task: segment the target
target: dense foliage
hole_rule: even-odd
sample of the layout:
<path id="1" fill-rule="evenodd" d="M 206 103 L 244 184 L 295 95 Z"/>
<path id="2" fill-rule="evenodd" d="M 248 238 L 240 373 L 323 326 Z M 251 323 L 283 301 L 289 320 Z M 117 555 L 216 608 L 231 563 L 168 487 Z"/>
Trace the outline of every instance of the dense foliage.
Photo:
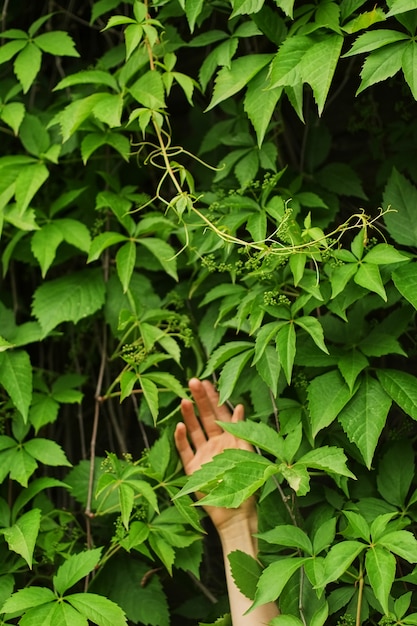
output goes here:
<path id="1" fill-rule="evenodd" d="M 152 2 L 104 0 L 38 3 L 3 1 L 0 55 L 0 217 L 2 276 L 0 306 L 0 624 L 98 626 L 229 623 L 224 589 L 218 582 L 220 553 L 215 544 L 203 555 L 200 508 L 192 505 L 191 492 L 201 490 L 210 504 L 235 507 L 256 491 L 259 495 L 260 563 L 238 551 L 230 556 L 235 582 L 256 605 L 278 599 L 282 613 L 270 626 L 320 626 L 417 624 L 417 570 L 415 449 L 417 410 L 416 354 L 417 143 L 417 10 L 415 0 L 389 0 L 377 6 L 364 0 L 156 0 Z M 196 375 L 217 380 L 222 402 L 246 404 L 247 421 L 226 428 L 255 445 L 258 454 L 227 450 L 186 482 L 171 441 L 180 397 L 187 396 L 187 378 Z"/>

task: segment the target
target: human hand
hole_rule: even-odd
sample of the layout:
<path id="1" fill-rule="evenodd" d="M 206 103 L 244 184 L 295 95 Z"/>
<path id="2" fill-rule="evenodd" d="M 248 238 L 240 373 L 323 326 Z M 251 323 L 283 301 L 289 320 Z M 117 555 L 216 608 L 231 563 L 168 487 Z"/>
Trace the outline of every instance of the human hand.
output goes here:
<path id="1" fill-rule="evenodd" d="M 181 402 L 181 412 L 185 423 L 178 423 L 174 436 L 177 449 L 184 467 L 185 472 L 188 476 L 196 471 L 205 463 L 211 461 L 213 457 L 227 449 L 253 450 L 252 446 L 248 443 L 223 430 L 215 421 L 231 422 L 235 423 L 244 419 L 244 410 L 242 405 L 237 405 L 232 414 L 225 405 L 218 405 L 219 396 L 214 387 L 208 380 L 201 381 L 193 377 L 189 382 L 189 387 L 197 408 L 199 417 L 197 418 L 193 402 L 184 398 Z M 254 499 L 250 498 L 237 509 L 231 509 L 209 506 L 204 507 L 219 532 L 234 522 L 256 518 L 256 513 Z M 196 494 L 199 498 L 203 494 Z"/>

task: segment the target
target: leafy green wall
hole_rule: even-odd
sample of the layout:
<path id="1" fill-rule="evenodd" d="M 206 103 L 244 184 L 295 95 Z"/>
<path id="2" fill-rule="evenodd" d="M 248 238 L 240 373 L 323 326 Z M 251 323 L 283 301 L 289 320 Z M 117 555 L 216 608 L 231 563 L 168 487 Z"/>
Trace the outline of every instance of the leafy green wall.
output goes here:
<path id="1" fill-rule="evenodd" d="M 260 564 L 237 551 L 230 559 L 237 585 L 257 604 L 278 599 L 282 613 L 270 626 L 417 624 L 415 588 L 417 573 L 415 447 L 417 410 L 416 343 L 417 154 L 417 8 L 414 0 L 389 0 L 378 6 L 363 0 L 230 0 L 164 0 L 158 1 L 74 0 L 67 5 L 4 1 L 0 53 L 0 248 L 2 268 L 0 305 L 0 624 L 98 626 L 227 623 L 227 599 L 219 578 L 220 550 L 213 542 L 203 550 L 200 508 L 192 506 L 191 492 L 205 491 L 207 503 L 234 507 L 255 491 L 259 494 Z M 180 398 L 187 395 L 187 378 L 198 375 L 216 380 L 222 402 L 246 404 L 247 421 L 227 428 L 254 445 L 259 455 L 227 451 L 186 482 L 172 443 Z"/>

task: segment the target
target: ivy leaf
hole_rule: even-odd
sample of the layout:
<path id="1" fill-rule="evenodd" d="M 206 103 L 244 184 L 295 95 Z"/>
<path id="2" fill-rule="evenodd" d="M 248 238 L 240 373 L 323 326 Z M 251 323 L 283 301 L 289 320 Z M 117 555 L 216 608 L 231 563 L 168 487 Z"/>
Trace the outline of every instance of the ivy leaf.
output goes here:
<path id="1" fill-rule="evenodd" d="M 80 57 L 79 53 L 76 51 L 74 42 L 67 32 L 63 31 L 52 31 L 37 36 L 33 40 L 41 50 L 55 56 L 61 56 Z"/>
<path id="2" fill-rule="evenodd" d="M 390 369 L 377 369 L 377 375 L 378 379 L 385 391 L 392 399 L 405 413 L 417 421 L 417 378 L 406 372 Z"/>
<path id="3" fill-rule="evenodd" d="M 386 303 L 387 297 L 378 266 L 378 265 L 371 263 L 360 263 L 357 271 L 354 277 L 354 282 L 368 290 L 377 293 Z"/>
<path id="4" fill-rule="evenodd" d="M 256 588 L 257 583 L 262 571 L 262 568 L 257 560 L 244 552 L 236 550 L 228 554 L 228 558 L 230 565 L 232 576 L 237 586 L 243 595 L 252 600 L 255 598 Z"/>
<path id="5" fill-rule="evenodd" d="M 44 278 L 56 255 L 56 251 L 58 247 L 63 240 L 63 236 L 59 228 L 54 223 L 50 223 L 45 225 L 39 230 L 34 233 L 31 240 L 31 249 L 41 268 L 42 274 L 42 278 Z"/>
<path id="6" fill-rule="evenodd" d="M 392 208 L 393 211 L 385 213 L 383 218 L 389 233 L 397 243 L 412 247 L 417 247 L 417 225 L 414 216 L 414 208 L 417 202 L 417 190 L 397 169 L 393 168 L 391 175 L 384 190 L 383 197 L 384 208 Z"/>
<path id="7" fill-rule="evenodd" d="M 65 454 L 61 447 L 54 441 L 42 438 L 37 438 L 27 441 L 23 445 L 25 450 L 37 460 L 46 465 L 53 466 L 67 466 L 71 467 L 71 463 L 67 459 Z"/>
<path id="8" fill-rule="evenodd" d="M 327 34 L 321 41 L 316 42 L 308 49 L 301 62 L 301 70 L 303 81 L 308 83 L 312 88 L 319 115 L 323 112 L 324 106 L 333 77 L 340 54 L 344 37 L 336 34 L 332 35 Z"/>
<path id="9" fill-rule="evenodd" d="M 34 586 L 23 588 L 12 594 L 6 601 L 1 608 L 1 613 L 16 613 L 20 614 L 30 608 L 42 605 L 56 600 L 56 597 L 52 590 L 46 588 Z"/>
<path id="10" fill-rule="evenodd" d="M 413 96 L 416 101 L 417 99 L 417 45 L 415 41 L 410 41 L 404 52 L 402 60 L 402 68 L 405 79 L 409 86 Z"/>
<path id="11" fill-rule="evenodd" d="M 103 306 L 105 295 L 105 287 L 100 270 L 83 270 L 42 284 L 35 292 L 32 307 L 33 313 L 40 323 L 45 336 L 59 324 L 65 321 L 71 321 L 75 323 L 99 310 Z"/>
<path id="12" fill-rule="evenodd" d="M 132 85 L 129 90 L 134 99 L 140 104 L 145 107 L 154 110 L 165 108 L 165 102 L 164 87 L 161 75 L 156 71 L 149 70 Z"/>
<path id="13" fill-rule="evenodd" d="M 414 452 L 410 441 L 397 441 L 392 443 L 382 458 L 379 463 L 377 478 L 377 484 L 379 492 L 386 501 L 402 509 L 406 509 L 406 502 L 415 472 Z M 396 462 L 401 456 L 401 463 Z"/>
<path id="14" fill-rule="evenodd" d="M 280 460 L 286 460 L 284 440 L 282 436 L 269 426 L 265 424 L 251 421 L 242 421 L 237 423 L 223 422 L 218 422 L 224 430 L 243 440 L 247 441 L 253 445 L 271 454 Z"/>
<path id="15" fill-rule="evenodd" d="M 66 596 L 66 600 L 78 611 L 89 620 L 100 626 L 128 626 L 123 610 L 116 604 L 110 600 L 100 595 L 89 593 L 79 593 Z"/>
<path id="16" fill-rule="evenodd" d="M 331 424 L 351 398 L 351 392 L 336 369 L 311 379 L 308 388 L 308 402 L 312 431 L 312 436 L 315 437 L 319 431 Z M 324 404 L 323 397 L 328 398 Z"/>
<path id="17" fill-rule="evenodd" d="M 93 107 L 92 112 L 95 117 L 100 121 L 106 124 L 111 128 L 119 127 L 121 124 L 121 118 L 123 110 L 123 94 L 100 94 L 100 97 Z"/>
<path id="18" fill-rule="evenodd" d="M 105 85 L 116 91 L 118 90 L 118 84 L 116 78 L 108 72 L 101 70 L 83 70 L 85 71 L 76 72 L 62 79 L 54 88 L 55 91 L 81 84 L 88 84 Z"/>
<path id="19" fill-rule="evenodd" d="M 37 163 L 26 167 L 22 168 L 16 180 L 16 189 L 15 193 L 16 201 L 16 209 L 21 216 L 25 212 L 36 193 L 49 177 L 49 172 L 47 167 L 42 163 Z"/>
<path id="20" fill-rule="evenodd" d="M 349 51 L 342 56 L 347 57 L 373 51 L 393 43 L 410 39 L 405 33 L 387 29 L 379 29 L 374 31 L 369 31 L 361 35 L 357 38 Z"/>
<path id="21" fill-rule="evenodd" d="M 394 0 L 393 2 L 389 2 L 388 5 L 391 8 L 387 14 L 387 18 L 388 17 L 413 10 L 416 8 L 413 0 Z"/>
<path id="22" fill-rule="evenodd" d="M 99 561 L 101 556 L 102 548 L 96 548 L 76 554 L 72 554 L 58 569 L 56 574 L 53 578 L 54 589 L 56 590 L 58 594 L 62 595 L 70 588 L 92 571 L 95 568 Z"/>
<path id="23" fill-rule="evenodd" d="M 404 297 L 407 300 L 412 304 L 415 309 L 417 309 L 417 284 L 416 263 L 410 263 L 401 267 L 392 274 L 393 281 L 397 289 Z"/>
<path id="24" fill-rule="evenodd" d="M 322 587 L 326 586 L 329 583 L 337 580 L 344 574 L 355 559 L 362 551 L 366 549 L 366 544 L 356 541 L 343 541 L 332 546 L 325 558 L 324 565 L 324 573 L 323 580 L 320 580 L 317 586 Z"/>
<path id="25" fill-rule="evenodd" d="M 367 376 L 362 381 L 360 386 L 354 397 L 350 401 L 342 410 L 338 419 L 348 437 L 351 442 L 356 444 L 360 451 L 368 468 L 370 470 L 375 449 L 381 432 L 386 420 L 391 404 L 391 399 L 377 380 Z"/>
<path id="26" fill-rule="evenodd" d="M 339 448 L 332 446 L 324 446 L 310 451 L 297 460 L 294 467 L 307 467 L 322 470 L 330 474 L 335 474 L 351 478 L 355 478 L 354 474 L 346 467 L 346 463 L 347 459 L 343 451 Z"/>
<path id="27" fill-rule="evenodd" d="M 260 356 L 256 361 L 255 366 L 258 373 L 262 379 L 269 388 L 275 398 L 277 395 L 278 383 L 281 367 L 276 350 L 271 346 L 267 346 Z"/>
<path id="28" fill-rule="evenodd" d="M 14 70 L 17 77 L 23 88 L 23 93 L 27 93 L 39 72 L 41 66 L 42 54 L 39 48 L 34 43 L 28 42 L 27 44 L 17 56 L 14 62 Z"/>
<path id="29" fill-rule="evenodd" d="M 162 240 L 157 238 L 152 238 L 142 238 L 137 241 L 138 244 L 144 246 L 154 257 L 166 272 L 169 275 L 176 280 L 178 280 L 176 257 L 175 251 L 169 244 Z"/>
<path id="30" fill-rule="evenodd" d="M 301 69 L 304 56 L 312 45 L 312 39 L 307 36 L 298 35 L 285 39 L 281 45 L 271 64 L 270 73 L 270 88 L 273 89 L 277 87 L 290 86 L 294 87 L 302 82 L 302 76 Z"/>
<path id="31" fill-rule="evenodd" d="M 8 42 L 0 47 L 0 64 L 6 63 L 14 56 L 24 48 L 26 47 L 27 43 L 27 39 L 23 40 L 17 40 Z M 1 34 L 4 35 L 4 33 Z"/>
<path id="32" fill-rule="evenodd" d="M 213 108 L 223 101 L 240 91 L 244 87 L 270 62 L 273 57 L 269 54 L 254 54 L 244 56 L 234 60 L 230 63 L 230 67 L 223 67 L 217 74 L 212 100 L 206 110 L 207 111 Z"/>
<path id="33" fill-rule="evenodd" d="M 365 562 L 366 572 L 368 576 L 370 584 L 375 594 L 383 609 L 385 615 L 388 615 L 389 611 L 388 601 L 391 588 L 395 578 L 396 562 L 394 556 L 389 552 L 378 545 L 370 547 L 366 553 Z"/>
<path id="34" fill-rule="evenodd" d="M 396 554 L 410 563 L 417 563 L 417 540 L 411 531 L 401 530 L 399 531 L 393 531 L 385 534 L 378 539 L 378 543 L 395 554 Z"/>
<path id="35" fill-rule="evenodd" d="M 312 555 L 313 551 L 312 545 L 310 540 L 306 533 L 299 528 L 292 525 L 288 525 L 282 524 L 268 531 L 255 535 L 259 538 L 268 543 L 277 545 L 283 547 L 288 547 L 299 548 L 309 555 Z"/>
<path id="36" fill-rule="evenodd" d="M 148 406 L 152 416 L 155 424 L 157 423 L 159 412 L 159 404 L 158 389 L 154 382 L 147 378 L 145 374 L 140 377 L 140 384 L 143 392 L 144 398 Z"/>
<path id="37" fill-rule="evenodd" d="M 223 404 L 232 394 L 245 366 L 254 352 L 253 348 L 245 351 L 229 360 L 223 368 L 219 378 L 219 391 L 220 395 L 219 400 L 219 404 Z"/>
<path id="38" fill-rule="evenodd" d="M 21 516 L 14 525 L 3 530 L 4 537 L 8 544 L 10 549 L 24 558 L 31 570 L 33 554 L 40 527 L 41 513 L 40 509 L 34 508 Z"/>
<path id="39" fill-rule="evenodd" d="M 118 251 L 116 255 L 116 266 L 118 275 L 123 288 L 123 293 L 126 293 L 129 287 L 131 277 L 135 266 L 136 258 L 136 244 L 132 241 L 127 241 Z"/>
<path id="40" fill-rule="evenodd" d="M 255 608 L 264 604 L 275 601 L 281 594 L 284 587 L 290 579 L 306 562 L 308 558 L 293 557 L 288 558 L 283 558 L 269 565 L 262 573 L 259 579 L 254 603 L 251 608 Z"/>
<path id="41" fill-rule="evenodd" d="M 269 124 L 278 102 L 281 98 L 283 87 L 276 87 L 272 89 L 269 88 L 268 69 L 264 68 L 249 82 L 244 100 L 244 109 L 248 116 L 256 132 L 258 147 L 261 147 Z"/>
<path id="42" fill-rule="evenodd" d="M 380 49 L 370 53 L 364 63 L 361 73 L 361 83 L 356 93 L 357 95 L 370 86 L 374 84 L 385 80 L 395 75 L 401 69 L 402 63 L 402 59 L 405 49 L 406 43 L 398 42 L 386 46 Z"/>
<path id="43" fill-rule="evenodd" d="M 16 103 L 12 102 L 12 103 L 3 104 L 0 108 L 0 117 L 3 121 L 6 124 L 12 129 L 15 135 L 17 135 L 21 124 L 24 118 L 25 114 L 25 108 L 23 103 Z"/>
<path id="44" fill-rule="evenodd" d="M 6 351 L 0 353 L 0 382 L 10 397 L 15 406 L 22 416 L 25 422 L 27 421 L 29 408 L 32 397 L 32 369 L 28 353 L 22 350 Z"/>
<path id="45" fill-rule="evenodd" d="M 321 350 L 327 354 L 330 354 L 324 342 L 324 335 L 323 328 L 318 319 L 311 316 L 304 316 L 295 319 L 293 322 L 302 328 L 308 333 L 315 343 Z"/>
<path id="46" fill-rule="evenodd" d="M 276 338 L 276 342 L 279 358 L 287 380 L 288 384 L 290 384 L 292 375 L 292 371 L 296 350 L 296 335 L 293 322 L 284 325 L 278 332 Z"/>

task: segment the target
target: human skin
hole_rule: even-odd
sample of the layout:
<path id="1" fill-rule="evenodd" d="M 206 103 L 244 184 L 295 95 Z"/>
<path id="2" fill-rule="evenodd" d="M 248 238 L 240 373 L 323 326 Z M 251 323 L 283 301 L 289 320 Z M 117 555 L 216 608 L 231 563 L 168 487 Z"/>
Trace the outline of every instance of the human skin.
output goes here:
<path id="1" fill-rule="evenodd" d="M 174 437 L 177 449 L 187 475 L 191 475 L 205 463 L 211 461 L 213 457 L 227 449 L 253 450 L 250 444 L 223 430 L 217 421 L 235 423 L 244 419 L 243 405 L 237 405 L 232 414 L 225 405 L 219 405 L 219 397 L 213 385 L 208 381 L 201 381 L 193 377 L 189 382 L 189 387 L 195 403 L 186 399 L 181 400 L 181 411 L 184 421 L 177 425 Z M 253 535 L 257 532 L 257 513 L 254 497 L 245 501 L 240 507 L 233 509 L 209 506 L 204 506 L 219 535 L 222 545 L 230 607 L 233 626 L 263 626 L 280 613 L 275 603 L 268 603 L 257 608 L 245 615 L 252 602 L 240 592 L 232 577 L 228 555 L 235 550 L 240 550 L 255 558 L 257 554 L 257 542 Z M 197 406 L 198 414 L 197 418 L 194 406 Z M 195 496 L 201 497 L 202 493 Z"/>

